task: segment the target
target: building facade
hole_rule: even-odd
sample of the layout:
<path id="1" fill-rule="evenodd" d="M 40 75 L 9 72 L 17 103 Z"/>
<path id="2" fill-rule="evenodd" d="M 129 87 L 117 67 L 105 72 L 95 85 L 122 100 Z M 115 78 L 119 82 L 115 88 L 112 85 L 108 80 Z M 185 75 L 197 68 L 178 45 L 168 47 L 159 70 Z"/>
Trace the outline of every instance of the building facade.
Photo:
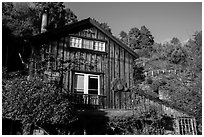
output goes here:
<path id="1" fill-rule="evenodd" d="M 127 103 L 128 93 L 124 93 L 123 97 L 119 96 L 112 88 L 114 81 L 120 86 L 121 90 L 127 89 L 133 86 L 133 61 L 138 56 L 128 47 L 102 28 L 95 20 L 89 18 L 69 25 L 64 27 L 64 28 L 49 32 L 46 32 L 36 36 L 32 37 L 31 43 L 34 48 L 40 47 L 40 49 L 43 49 L 41 59 L 46 58 L 46 54 L 47 55 L 51 53 L 53 58 L 62 60 L 65 62 L 70 61 L 74 64 L 71 69 L 67 70 L 63 72 L 63 86 L 67 91 L 80 96 L 81 95 L 86 98 L 84 103 L 91 103 L 91 104 L 103 106 L 103 108 L 119 108 L 117 109 L 126 108 L 125 103 Z M 54 61 L 55 62 L 50 61 L 50 63 L 47 69 L 48 73 L 52 73 L 54 75 L 53 71 L 58 69 L 57 66 L 58 62 Z M 34 64 L 29 67 L 36 70 L 38 66 Z M 86 99 L 90 98 L 90 100 Z"/>
<path id="2" fill-rule="evenodd" d="M 73 97 L 73 101 L 80 106 L 90 106 L 107 110 L 113 109 L 116 110 L 130 110 L 135 112 L 133 113 L 143 113 L 149 111 L 153 106 L 160 110 L 161 113 L 170 116 L 174 118 L 174 134 L 197 134 L 195 119 L 191 114 L 186 113 L 178 108 L 169 104 L 165 101 L 153 97 L 135 89 L 134 90 L 133 69 L 133 65 L 134 61 L 138 56 L 126 45 L 122 43 L 109 32 L 102 28 L 98 22 L 90 18 L 88 18 L 65 26 L 61 28 L 57 29 L 34 36 L 29 40 L 31 45 L 33 48 L 33 59 L 29 66 L 30 74 L 30 78 L 32 78 L 42 66 L 42 61 L 48 60 L 47 61 L 44 66 L 43 74 L 45 79 L 48 81 L 56 81 L 61 82 L 64 91 L 70 93 Z"/>

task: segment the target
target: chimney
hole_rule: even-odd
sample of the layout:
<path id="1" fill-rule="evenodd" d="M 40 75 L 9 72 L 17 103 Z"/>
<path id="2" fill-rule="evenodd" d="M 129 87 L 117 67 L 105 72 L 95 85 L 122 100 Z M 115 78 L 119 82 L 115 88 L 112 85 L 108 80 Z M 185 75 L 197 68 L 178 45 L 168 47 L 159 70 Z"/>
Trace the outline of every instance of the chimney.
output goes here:
<path id="1" fill-rule="evenodd" d="M 41 33 L 43 33 L 47 31 L 48 19 L 48 10 L 46 9 L 43 10 L 42 20 L 41 29 Z"/>

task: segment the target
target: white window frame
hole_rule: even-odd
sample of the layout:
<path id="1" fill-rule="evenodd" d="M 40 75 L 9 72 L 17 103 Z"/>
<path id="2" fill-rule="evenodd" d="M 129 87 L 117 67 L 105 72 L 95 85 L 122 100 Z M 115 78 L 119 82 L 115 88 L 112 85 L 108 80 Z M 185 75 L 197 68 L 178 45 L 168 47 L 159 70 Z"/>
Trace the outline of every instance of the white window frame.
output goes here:
<path id="1" fill-rule="evenodd" d="M 89 84 L 89 76 L 97 77 L 98 81 L 98 94 L 96 95 L 100 95 L 100 75 L 93 74 L 81 73 L 76 72 L 75 74 L 74 72 L 74 77 L 76 77 L 76 75 L 84 75 L 84 94 L 88 94 L 89 86 L 88 88 Z M 74 88 L 75 91 L 75 86 Z M 73 84 L 75 85 L 75 83 Z"/>
<path id="2" fill-rule="evenodd" d="M 82 38 L 75 37 L 71 36 L 70 39 L 70 47 L 81 48 L 82 46 Z"/>
<path id="3" fill-rule="evenodd" d="M 93 50 L 101 51 L 105 52 L 105 42 L 99 41 L 94 41 L 94 47 L 93 45 L 94 49 Z M 96 45 L 96 43 L 97 43 L 97 44 Z"/>
<path id="4" fill-rule="evenodd" d="M 94 42 L 93 40 L 83 39 L 83 43 L 82 47 L 86 49 L 91 49 L 93 50 Z M 87 46 L 88 45 L 90 46 Z M 89 48 L 87 48 L 87 47 L 88 47 Z"/>
<path id="5" fill-rule="evenodd" d="M 89 49 L 92 50 L 105 52 L 106 43 L 104 41 L 92 40 L 84 38 L 77 37 L 73 36 L 70 36 L 70 42 L 69 40 L 70 44 L 70 47 L 79 48 Z M 87 44 L 90 44 L 88 47 Z"/>

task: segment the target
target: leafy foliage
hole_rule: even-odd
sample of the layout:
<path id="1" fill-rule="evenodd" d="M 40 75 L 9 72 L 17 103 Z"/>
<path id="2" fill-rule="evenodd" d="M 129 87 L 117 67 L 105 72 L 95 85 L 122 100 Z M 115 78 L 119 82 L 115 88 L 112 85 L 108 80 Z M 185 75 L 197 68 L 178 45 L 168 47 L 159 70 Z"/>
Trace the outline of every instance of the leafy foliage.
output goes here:
<path id="1" fill-rule="evenodd" d="M 138 110 L 136 115 L 128 116 L 129 117 L 120 116 L 116 116 L 110 119 L 111 120 L 107 123 L 108 133 L 108 134 L 119 135 L 163 135 L 165 134 L 165 130 L 173 130 L 174 122 L 172 118 L 168 116 L 164 115 L 160 115 L 159 110 L 152 106 L 150 110 L 145 112 L 139 113 L 138 114 Z"/>
<path id="2" fill-rule="evenodd" d="M 49 30 L 54 28 L 63 27 L 63 26 L 73 22 L 76 22 L 77 20 L 77 16 L 69 9 L 64 7 L 66 6 L 62 3 L 64 2 L 36 2 L 34 3 L 35 7 L 34 8 L 40 13 L 42 13 L 44 9 L 48 9 L 48 24 L 49 22 L 47 29 Z"/>
<path id="3" fill-rule="evenodd" d="M 62 2 L 45 2 L 27 3 L 23 2 L 15 3 L 11 3 L 3 2 L 2 5 L 3 10 L 2 11 L 2 21 L 3 27 L 7 27 L 11 30 L 14 35 L 19 36 L 29 36 L 34 34 L 38 34 L 40 32 L 41 22 L 41 16 L 44 8 L 48 8 L 49 10 L 49 16 L 48 23 L 49 21 L 48 30 L 54 28 L 61 27 L 69 23 L 75 22 L 77 21 L 77 17 L 70 9 L 66 8 Z"/>
<path id="4" fill-rule="evenodd" d="M 180 44 L 180 40 L 176 37 L 173 37 L 171 41 L 169 42 L 172 43 L 174 45 Z"/>
<path id="5" fill-rule="evenodd" d="M 66 125 L 72 121 L 75 117 L 76 113 L 72 103 L 69 98 L 69 94 L 65 92 L 60 88 L 57 85 L 44 82 L 42 79 L 38 78 L 31 81 L 27 81 L 27 76 L 23 76 L 16 73 L 12 76 L 11 74 L 4 76 L 2 83 L 2 116 L 5 118 L 10 118 L 14 120 L 22 120 L 23 125 L 32 124 L 44 127 L 46 123 L 47 124 L 59 124 Z"/>
<path id="6" fill-rule="evenodd" d="M 120 35 L 120 40 L 124 43 L 128 45 L 129 45 L 129 47 L 133 49 L 138 55 L 139 53 L 139 56 L 149 56 L 149 52 L 152 50 L 152 46 L 154 42 L 154 38 L 149 30 L 144 26 L 142 26 L 141 29 L 139 29 L 135 27 L 130 29 L 129 33 L 127 34 L 126 32 L 122 31 L 121 31 L 119 35 Z"/>
<path id="7" fill-rule="evenodd" d="M 189 40 L 189 41 L 186 45 L 182 46 L 178 39 L 179 38 L 173 38 L 170 43 L 162 44 L 164 45 L 155 43 L 153 46 L 153 49 L 149 58 L 140 58 L 136 60 L 136 66 L 144 68 L 143 72 L 150 73 L 150 75 L 152 71 L 158 72 L 156 71 L 160 71 L 171 72 L 169 73 L 163 73 L 146 78 L 141 82 L 143 86 L 148 86 L 150 91 L 160 90 L 164 90 L 168 91 L 169 96 L 168 100 L 174 104 L 182 108 L 188 112 L 195 115 L 197 120 L 201 122 L 202 113 L 201 115 L 202 109 L 202 68 L 202 37 L 202 32 L 198 32 L 194 35 L 194 39 Z M 160 64 L 165 61 L 164 65 Z"/>
<path id="8" fill-rule="evenodd" d="M 11 73 L 7 74 L 5 69 L 3 75 L 3 89 L 2 93 L 3 97 L 2 107 L 3 117 L 10 118 L 14 120 L 18 119 L 22 121 L 23 125 L 32 125 L 39 126 L 44 128 L 48 125 L 61 125 L 68 126 L 69 123 L 76 119 L 76 111 L 72 97 L 74 97 L 65 90 L 64 91 L 62 80 L 63 74 L 80 64 L 84 64 L 91 69 L 93 69 L 97 63 L 96 61 L 87 62 L 82 56 L 74 59 L 64 60 L 61 57 L 57 58 L 51 53 L 47 53 L 46 56 L 43 56 L 43 46 L 42 49 L 34 54 L 34 58 L 30 58 L 30 63 L 38 67 L 35 69 L 31 67 L 29 76 L 16 73 Z M 55 77 L 51 77 L 56 73 L 60 74 Z M 53 67 L 53 63 L 57 65 L 56 67 Z"/>
<path id="9" fill-rule="evenodd" d="M 128 45 L 128 35 L 125 31 L 121 31 L 119 35 L 120 36 L 120 40 L 125 44 Z"/>

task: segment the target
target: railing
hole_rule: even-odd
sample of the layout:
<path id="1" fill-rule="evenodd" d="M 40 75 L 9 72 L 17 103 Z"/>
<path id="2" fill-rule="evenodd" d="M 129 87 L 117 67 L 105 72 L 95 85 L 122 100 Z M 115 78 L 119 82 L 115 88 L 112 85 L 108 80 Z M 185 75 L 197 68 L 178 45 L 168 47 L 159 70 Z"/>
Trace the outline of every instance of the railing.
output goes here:
<path id="1" fill-rule="evenodd" d="M 76 93 L 72 93 L 71 95 L 71 99 L 73 103 L 79 106 L 83 106 L 81 107 L 88 106 L 95 107 L 104 108 L 105 96 L 92 94 L 84 94 Z"/>

